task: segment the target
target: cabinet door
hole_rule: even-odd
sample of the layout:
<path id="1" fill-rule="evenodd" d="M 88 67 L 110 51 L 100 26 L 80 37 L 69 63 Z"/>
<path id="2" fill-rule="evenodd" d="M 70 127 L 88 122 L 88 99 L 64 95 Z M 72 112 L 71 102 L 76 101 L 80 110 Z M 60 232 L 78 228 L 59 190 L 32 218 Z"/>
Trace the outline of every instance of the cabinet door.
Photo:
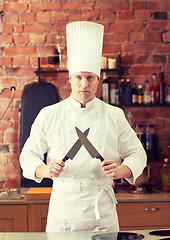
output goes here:
<path id="1" fill-rule="evenodd" d="M 0 205 L 0 232 L 27 232 L 27 205 Z"/>
<path id="2" fill-rule="evenodd" d="M 140 203 L 142 202 L 138 203 L 120 203 L 117 205 L 117 209 L 120 226 L 120 229 L 123 230 L 151 229 L 160 228 L 169 228 L 170 226 L 170 216 L 169 218 L 170 210 L 170 202 L 148 202 Z"/>
<path id="3" fill-rule="evenodd" d="M 47 218 L 48 208 L 48 204 L 31 204 L 29 205 L 28 206 L 28 232 L 45 232 Z"/>

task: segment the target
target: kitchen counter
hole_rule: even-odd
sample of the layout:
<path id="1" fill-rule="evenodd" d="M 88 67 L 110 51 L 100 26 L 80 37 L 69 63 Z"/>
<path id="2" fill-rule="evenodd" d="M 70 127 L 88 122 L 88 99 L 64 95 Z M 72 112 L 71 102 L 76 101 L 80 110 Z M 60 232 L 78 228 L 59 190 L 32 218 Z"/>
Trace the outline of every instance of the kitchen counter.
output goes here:
<path id="1" fill-rule="evenodd" d="M 115 193 L 116 197 L 118 203 L 125 202 L 123 203 L 132 202 L 170 202 L 170 192 L 166 192 L 156 191 L 152 193 L 146 194 L 138 194 L 128 193 L 127 191 L 121 190 Z M 1 198 L 0 200 L 0 204 L 48 204 L 49 200 L 47 199 L 43 200 L 43 198 L 38 200 L 34 199 L 35 200 L 27 200 L 23 197 L 25 197 L 25 194 L 28 189 L 26 190 L 21 189 L 21 198 L 19 199 L 10 199 L 10 198 L 2 200 Z M 49 197 L 50 199 L 50 194 Z"/>
<path id="2" fill-rule="evenodd" d="M 0 240 L 90 240 L 93 235 L 98 234 L 98 233 L 85 232 L 81 232 L 63 233 L 39 233 L 41 232 L 33 233 L 21 233 L 15 232 L 17 233 L 0 233 Z M 163 239 L 166 237 L 153 236 L 149 235 L 149 232 L 154 230 L 140 230 L 138 231 L 127 231 L 125 232 L 130 232 L 142 234 L 146 237 L 142 238 L 145 240 L 154 240 Z M 124 238 L 125 240 L 127 239 L 125 238 Z M 117 239 L 112 239 L 115 240 Z"/>

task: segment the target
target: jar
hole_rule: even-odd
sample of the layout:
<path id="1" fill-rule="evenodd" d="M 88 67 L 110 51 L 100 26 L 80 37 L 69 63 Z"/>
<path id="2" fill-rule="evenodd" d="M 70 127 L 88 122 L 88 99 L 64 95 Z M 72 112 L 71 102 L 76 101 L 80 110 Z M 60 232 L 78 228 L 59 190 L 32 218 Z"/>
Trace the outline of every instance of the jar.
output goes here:
<path id="1" fill-rule="evenodd" d="M 170 165 L 169 160 L 170 159 L 166 158 L 164 159 L 164 163 L 162 167 L 162 191 L 166 192 L 170 192 Z"/>
<path id="2" fill-rule="evenodd" d="M 141 142 L 144 147 L 145 141 L 145 136 L 144 129 L 142 124 L 136 124 L 135 127 L 135 131 L 137 135 L 137 136 Z"/>
<path id="3" fill-rule="evenodd" d="M 146 125 L 145 140 L 145 149 L 148 150 L 153 150 L 155 147 L 155 135 L 154 126 L 155 125 L 150 124 Z"/>

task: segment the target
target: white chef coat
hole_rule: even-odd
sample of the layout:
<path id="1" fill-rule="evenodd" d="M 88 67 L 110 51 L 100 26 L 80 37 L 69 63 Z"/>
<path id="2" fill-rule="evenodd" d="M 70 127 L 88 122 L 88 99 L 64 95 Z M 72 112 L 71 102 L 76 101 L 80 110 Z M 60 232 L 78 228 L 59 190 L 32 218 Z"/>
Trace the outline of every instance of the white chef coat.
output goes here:
<path id="1" fill-rule="evenodd" d="M 128 166 L 132 170 L 133 177 L 127 179 L 130 183 L 134 183 L 136 178 L 141 174 L 146 164 L 146 155 L 141 143 L 133 130 L 128 123 L 123 112 L 120 108 L 109 105 L 96 98 L 86 104 L 86 108 L 81 108 L 80 102 L 75 101 L 70 95 L 70 97 L 56 104 L 43 108 L 38 115 L 32 126 L 30 135 L 25 144 L 20 156 L 20 161 L 24 177 L 40 182 L 42 179 L 35 178 L 35 171 L 37 167 L 43 163 L 43 154 L 47 151 L 47 163 L 55 159 L 63 159 L 68 151 L 78 139 L 75 126 L 83 132 L 90 127 L 90 130 L 87 137 L 103 157 L 105 159 L 114 160 L 118 166 L 121 164 L 121 158 L 126 157 L 123 164 Z M 65 162 L 65 166 L 59 177 L 53 179 L 53 189 L 50 200 L 47 222 L 46 232 L 69 231 L 119 231 L 118 220 L 116 210 L 116 201 L 112 187 L 112 179 L 106 177 L 101 168 L 101 163 L 99 159 L 93 159 L 83 145 L 81 148 L 73 159 Z"/>

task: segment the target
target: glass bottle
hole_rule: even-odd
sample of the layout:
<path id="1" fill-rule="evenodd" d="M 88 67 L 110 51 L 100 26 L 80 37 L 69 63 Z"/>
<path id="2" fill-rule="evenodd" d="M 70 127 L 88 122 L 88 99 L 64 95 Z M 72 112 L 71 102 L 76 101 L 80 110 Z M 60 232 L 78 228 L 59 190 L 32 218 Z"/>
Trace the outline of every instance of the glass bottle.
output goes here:
<path id="1" fill-rule="evenodd" d="M 104 102 L 109 103 L 109 82 L 106 74 L 104 71 L 103 75 L 102 90 L 102 98 Z"/>
<path id="2" fill-rule="evenodd" d="M 116 90 L 116 85 L 117 84 L 113 83 L 110 85 L 110 103 L 112 104 L 116 104 L 116 94 L 117 88 Z"/>
<path id="3" fill-rule="evenodd" d="M 124 98 L 125 86 L 124 79 L 121 79 L 120 81 L 119 94 L 119 102 L 122 106 L 124 103 Z"/>
<path id="4" fill-rule="evenodd" d="M 132 104 L 137 104 L 138 102 L 138 94 L 137 90 L 136 83 L 134 83 L 132 89 Z"/>
<path id="5" fill-rule="evenodd" d="M 165 93 L 166 85 L 164 81 L 164 74 L 162 71 L 160 75 L 159 90 L 159 104 L 165 104 Z"/>
<path id="6" fill-rule="evenodd" d="M 166 89 L 166 103 L 169 104 L 170 104 L 170 85 L 169 83 Z"/>
<path id="7" fill-rule="evenodd" d="M 162 191 L 166 192 L 170 192 L 170 163 L 168 158 L 166 158 L 165 157 L 164 162 L 162 169 Z"/>
<path id="8" fill-rule="evenodd" d="M 138 104 L 143 104 L 143 92 L 142 85 L 139 85 L 138 88 Z"/>
<path id="9" fill-rule="evenodd" d="M 132 95 L 131 84 L 130 79 L 127 79 L 127 83 L 125 89 L 124 96 L 125 94 L 124 99 L 126 105 L 130 105 L 132 102 Z"/>
<path id="10" fill-rule="evenodd" d="M 147 80 L 146 79 L 143 93 L 143 103 L 146 104 L 150 104 L 151 102 L 151 94 L 150 90 L 149 81 Z"/>
<path id="11" fill-rule="evenodd" d="M 151 103 L 154 104 L 158 104 L 159 93 L 158 88 L 157 82 L 156 79 L 156 74 L 152 74 L 152 79 L 151 94 Z"/>
<path id="12" fill-rule="evenodd" d="M 142 124 L 136 124 L 135 127 L 135 131 L 137 135 L 137 136 L 141 142 L 144 147 L 145 143 L 145 134 L 144 129 Z"/>
<path id="13" fill-rule="evenodd" d="M 154 125 L 150 124 L 148 124 L 147 126 L 146 124 L 145 139 L 145 149 L 148 150 L 153 150 L 155 147 L 155 139 L 156 141 L 155 136 Z"/>

